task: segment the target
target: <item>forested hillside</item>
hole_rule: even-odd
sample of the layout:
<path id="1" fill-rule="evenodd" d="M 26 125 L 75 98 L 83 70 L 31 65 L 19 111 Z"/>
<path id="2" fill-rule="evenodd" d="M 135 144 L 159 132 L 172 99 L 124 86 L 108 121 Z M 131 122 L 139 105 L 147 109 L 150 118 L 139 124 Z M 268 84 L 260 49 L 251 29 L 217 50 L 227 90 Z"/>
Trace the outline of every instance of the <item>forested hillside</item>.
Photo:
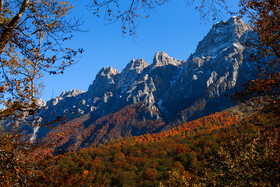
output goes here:
<path id="1" fill-rule="evenodd" d="M 279 185 L 279 127 L 271 124 L 276 124 L 280 117 L 269 113 L 259 113 L 240 119 L 239 115 L 231 112 L 218 113 L 190 122 L 181 125 L 168 131 L 153 134 L 149 134 L 111 141 L 104 144 L 91 146 L 80 150 L 76 152 L 72 152 L 50 158 L 55 161 L 55 165 L 43 182 L 49 185 L 68 185 L 73 186 L 77 185 L 94 186 L 155 186 L 216 185 L 231 185 L 246 186 L 255 185 L 260 186 L 273 185 L 271 186 Z"/>

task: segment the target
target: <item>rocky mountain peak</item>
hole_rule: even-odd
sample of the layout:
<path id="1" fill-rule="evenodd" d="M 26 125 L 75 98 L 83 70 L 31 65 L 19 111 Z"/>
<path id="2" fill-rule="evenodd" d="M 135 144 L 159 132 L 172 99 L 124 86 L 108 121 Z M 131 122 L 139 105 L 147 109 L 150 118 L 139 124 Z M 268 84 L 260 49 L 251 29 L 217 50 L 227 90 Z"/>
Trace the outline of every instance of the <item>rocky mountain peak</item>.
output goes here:
<path id="1" fill-rule="evenodd" d="M 88 94 L 91 96 L 100 96 L 107 92 L 112 90 L 118 79 L 119 71 L 112 67 L 103 67 L 96 76 L 95 80 L 93 82 L 89 87 L 88 90 Z"/>
<path id="2" fill-rule="evenodd" d="M 138 60 L 132 59 L 123 70 L 121 73 L 121 75 L 118 83 L 117 88 L 122 87 L 124 87 L 133 82 L 130 81 L 133 81 L 136 77 L 137 75 L 141 74 L 144 69 L 150 65 L 144 60 L 142 59 L 136 59 Z"/>
<path id="3" fill-rule="evenodd" d="M 111 77 L 116 75 L 119 74 L 118 70 L 112 67 L 103 67 L 99 72 L 96 77 L 96 79 L 98 79 L 102 77 L 111 78 Z"/>
<path id="4" fill-rule="evenodd" d="M 144 60 L 142 59 L 134 59 L 130 61 L 131 62 L 127 64 L 127 65 L 122 72 L 123 73 L 121 74 L 126 73 L 129 71 L 135 71 L 135 73 L 140 74 L 143 70 L 144 69 L 150 65 Z"/>
<path id="5" fill-rule="evenodd" d="M 252 30 L 251 26 L 247 24 L 241 19 L 237 17 L 233 17 L 229 19 L 228 22 L 230 23 L 232 22 L 234 26 L 235 24 L 235 32 L 239 38 L 249 30 Z"/>
<path id="6" fill-rule="evenodd" d="M 85 91 L 76 89 L 71 89 L 73 90 L 67 91 L 62 92 L 60 96 L 58 97 L 75 97 L 82 93 L 85 93 Z"/>
<path id="7" fill-rule="evenodd" d="M 237 42 L 237 41 L 246 31 L 251 30 L 251 27 L 241 20 L 241 19 L 237 17 L 233 17 L 228 20 L 219 22 L 213 25 L 212 29 L 209 32 L 204 38 L 202 41 L 200 41 L 194 54 L 194 56 L 200 57 L 204 56 L 205 57 L 211 56 L 214 57 L 223 50 Z"/>
<path id="8" fill-rule="evenodd" d="M 154 57 L 153 62 L 151 66 L 152 66 L 152 68 L 160 67 L 164 66 L 171 65 L 177 66 L 183 63 L 183 61 L 174 59 L 175 58 L 169 57 L 167 53 L 160 51 L 162 52 L 157 52 Z"/>

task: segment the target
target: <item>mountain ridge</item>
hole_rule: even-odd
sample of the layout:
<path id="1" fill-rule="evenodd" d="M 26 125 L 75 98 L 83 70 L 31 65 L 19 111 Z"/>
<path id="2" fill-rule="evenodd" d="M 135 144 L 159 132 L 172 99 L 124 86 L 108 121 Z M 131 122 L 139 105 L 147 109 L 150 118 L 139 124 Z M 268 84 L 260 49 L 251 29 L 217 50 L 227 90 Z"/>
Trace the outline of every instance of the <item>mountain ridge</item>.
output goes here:
<path id="1" fill-rule="evenodd" d="M 186 61 L 169 57 L 167 53 L 163 52 L 157 52 L 154 57 L 153 61 L 150 65 L 144 59 L 132 59 L 121 72 L 112 67 L 105 67 L 101 69 L 87 91 L 75 90 L 64 92 L 58 97 L 47 102 L 46 106 L 39 111 L 36 117 L 43 123 L 47 123 L 51 121 L 56 121 L 61 115 L 65 115 L 65 122 L 73 120 L 87 114 L 93 122 L 111 113 L 116 112 L 129 105 L 141 105 L 141 115 L 137 115 L 137 119 L 142 120 L 161 120 L 165 122 L 165 127 L 161 129 L 169 128 L 194 119 L 217 112 L 233 105 L 229 98 L 225 96 L 242 87 L 242 85 L 246 80 L 253 79 L 255 72 L 251 71 L 249 54 L 248 50 L 242 45 L 249 37 L 253 31 L 250 26 L 237 17 L 233 17 L 226 21 L 222 21 L 214 25 L 207 35 L 200 41 L 194 53 L 190 55 Z M 45 122 L 44 119 L 50 120 Z"/>

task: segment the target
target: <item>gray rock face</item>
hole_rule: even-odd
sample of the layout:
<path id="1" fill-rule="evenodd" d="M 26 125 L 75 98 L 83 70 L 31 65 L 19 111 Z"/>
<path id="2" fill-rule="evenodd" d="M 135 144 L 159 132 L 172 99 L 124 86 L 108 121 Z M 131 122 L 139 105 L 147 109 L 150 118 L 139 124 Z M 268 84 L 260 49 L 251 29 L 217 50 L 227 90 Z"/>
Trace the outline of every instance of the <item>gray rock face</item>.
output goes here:
<path id="1" fill-rule="evenodd" d="M 67 97 L 75 97 L 79 95 L 80 94 L 85 93 L 85 91 L 73 89 L 74 90 L 66 91 L 62 92 L 60 96 L 58 96 L 62 98 Z"/>
<path id="2" fill-rule="evenodd" d="M 124 69 L 121 73 L 120 78 L 117 85 L 117 89 L 125 88 L 132 84 L 134 79 L 140 75 L 142 75 L 141 74 L 145 68 L 147 68 L 149 65 L 145 60 L 141 59 L 134 60 L 134 58 Z"/>
<path id="3" fill-rule="evenodd" d="M 113 90 L 115 87 L 116 82 L 118 81 L 119 73 L 115 68 L 111 67 L 107 68 L 108 67 L 104 67 L 104 68 L 100 70 L 92 84 L 89 86 L 88 93 L 87 95 L 93 97 L 97 97 L 101 96 L 105 93 L 109 91 L 113 91 Z"/>
<path id="4" fill-rule="evenodd" d="M 85 99 L 84 94 L 85 96 L 85 91 L 79 90 L 71 90 L 67 92 L 66 91 L 64 92 L 58 97 L 52 99 L 47 102 L 44 107 L 39 110 L 40 122 L 44 119 L 46 121 L 42 121 L 43 123 L 47 123 L 55 121 L 64 115 L 69 120 L 73 119 L 77 115 L 73 115 L 75 112 L 78 116 L 91 111 L 89 109 L 89 104 L 87 100 Z"/>
<path id="5" fill-rule="evenodd" d="M 235 17 L 231 17 L 228 21 L 223 21 L 218 23 L 214 25 L 207 35 L 204 38 L 198 45 L 195 53 L 194 56 L 215 57 L 222 51 L 228 47 L 230 45 L 239 41 L 241 37 L 242 36 L 249 30 L 252 28 L 240 19 Z"/>
<path id="6" fill-rule="evenodd" d="M 150 65 L 145 61 L 141 59 L 131 61 L 120 73 L 115 69 L 111 67 L 105 67 L 97 74 L 95 79 L 86 92 L 75 90 L 64 92 L 58 97 L 47 102 L 46 107 L 39 112 L 45 116 L 53 116 L 46 119 L 52 119 L 60 115 L 65 115 L 70 119 L 89 113 L 97 119 L 109 113 L 120 109 L 128 105 L 142 102 L 144 107 L 148 108 L 145 118 L 156 119 L 162 118 L 169 121 L 175 117 L 182 110 L 180 119 L 189 120 L 199 116 L 218 111 L 233 104 L 224 95 L 240 87 L 246 80 L 254 77 L 253 73 L 250 68 L 246 50 L 242 44 L 251 32 L 251 28 L 240 19 L 233 17 L 227 21 L 223 21 L 214 25 L 210 31 L 198 45 L 196 50 L 186 61 L 174 59 L 163 52 L 156 53 L 152 64 Z"/>
<path id="7" fill-rule="evenodd" d="M 155 68 L 165 66 L 172 65 L 176 66 L 180 65 L 183 61 L 174 59 L 175 58 L 170 57 L 164 52 L 157 52 L 154 57 L 154 58 L 153 62 L 151 66 L 153 67 L 151 68 Z"/>

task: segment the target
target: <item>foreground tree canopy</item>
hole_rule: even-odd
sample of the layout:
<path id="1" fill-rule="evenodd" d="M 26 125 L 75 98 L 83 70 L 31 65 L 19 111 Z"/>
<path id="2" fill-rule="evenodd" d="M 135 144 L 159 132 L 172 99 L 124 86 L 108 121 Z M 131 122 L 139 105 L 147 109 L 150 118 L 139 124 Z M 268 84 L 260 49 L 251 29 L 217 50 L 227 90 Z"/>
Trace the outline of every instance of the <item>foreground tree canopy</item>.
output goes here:
<path id="1" fill-rule="evenodd" d="M 74 62 L 73 58 L 78 54 L 78 52 L 82 53 L 82 49 L 74 50 L 63 46 L 63 41 L 71 39 L 73 32 L 78 30 L 79 22 L 70 18 L 66 17 L 67 13 L 74 7 L 67 2 L 54 0 L 41 0 L 7 1 L 1 0 L 0 3 L 0 59 L 0 70 L 1 74 L 0 91 L 0 104 L 5 105 L 7 109 L 0 111 L 0 118 L 13 117 L 21 117 L 22 111 L 28 111 L 32 114 L 37 107 L 35 102 L 40 96 L 40 92 L 43 87 L 40 80 L 44 72 L 49 72 L 50 74 L 63 73 L 64 69 L 69 66 Z"/>

